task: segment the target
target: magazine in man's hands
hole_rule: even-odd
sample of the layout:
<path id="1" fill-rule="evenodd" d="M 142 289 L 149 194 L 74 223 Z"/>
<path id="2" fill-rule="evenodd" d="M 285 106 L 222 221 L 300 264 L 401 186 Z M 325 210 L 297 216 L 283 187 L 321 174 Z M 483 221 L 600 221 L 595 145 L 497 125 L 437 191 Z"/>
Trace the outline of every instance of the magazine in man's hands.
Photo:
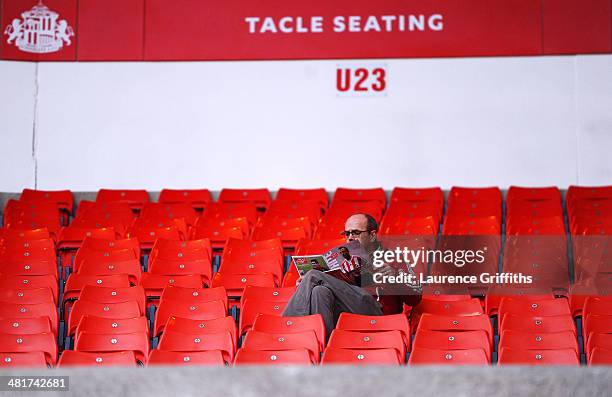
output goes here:
<path id="1" fill-rule="evenodd" d="M 329 273 L 338 278 L 352 284 L 359 284 L 360 270 L 368 265 L 369 261 L 369 257 L 361 245 L 358 241 L 351 241 L 334 248 L 321 255 L 293 256 L 293 262 L 297 269 L 300 276 L 304 276 L 308 271 L 314 269 Z"/>

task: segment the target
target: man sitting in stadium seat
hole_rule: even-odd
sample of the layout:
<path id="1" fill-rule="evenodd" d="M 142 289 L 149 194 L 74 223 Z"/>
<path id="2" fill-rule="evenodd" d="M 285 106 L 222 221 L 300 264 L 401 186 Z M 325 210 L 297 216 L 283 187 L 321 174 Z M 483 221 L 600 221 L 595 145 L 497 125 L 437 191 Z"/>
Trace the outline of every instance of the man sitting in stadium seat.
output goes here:
<path id="1" fill-rule="evenodd" d="M 318 313 L 322 315 L 328 338 L 334 328 L 340 313 L 345 312 L 367 315 L 377 315 L 402 313 L 404 303 L 413 306 L 420 301 L 420 287 L 416 285 L 410 294 L 402 295 L 386 295 L 380 291 L 384 287 L 368 285 L 368 270 L 364 268 L 361 274 L 362 286 L 354 285 L 326 273 L 313 269 L 297 281 L 298 288 L 283 312 L 283 316 L 304 316 Z M 367 214 L 355 214 L 346 219 L 344 234 L 349 242 L 358 240 L 368 254 L 371 264 L 374 251 L 382 249 L 381 244 L 377 237 L 378 225 L 375 219 Z M 392 275 L 397 274 L 397 268 L 386 265 L 380 268 L 373 270 L 384 275 Z"/>

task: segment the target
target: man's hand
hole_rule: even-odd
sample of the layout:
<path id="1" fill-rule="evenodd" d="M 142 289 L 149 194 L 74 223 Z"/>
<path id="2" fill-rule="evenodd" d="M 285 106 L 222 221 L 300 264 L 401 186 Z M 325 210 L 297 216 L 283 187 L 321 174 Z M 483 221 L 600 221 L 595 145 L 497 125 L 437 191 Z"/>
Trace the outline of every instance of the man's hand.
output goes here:
<path id="1" fill-rule="evenodd" d="M 296 284 L 294 285 L 298 286 L 301 282 L 303 278 L 303 276 L 301 276 L 296 280 Z"/>

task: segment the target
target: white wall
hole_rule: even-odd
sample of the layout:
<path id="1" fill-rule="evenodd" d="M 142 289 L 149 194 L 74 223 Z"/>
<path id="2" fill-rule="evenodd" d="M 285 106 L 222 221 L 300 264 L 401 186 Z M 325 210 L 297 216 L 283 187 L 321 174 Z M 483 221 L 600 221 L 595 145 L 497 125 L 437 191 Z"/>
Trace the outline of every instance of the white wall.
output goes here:
<path id="1" fill-rule="evenodd" d="M 386 63 L 389 71 L 387 96 L 375 98 L 338 97 L 335 90 L 335 65 L 350 63 L 333 61 L 144 63 L 39 63 L 38 129 L 38 189 L 68 188 L 85 192 L 104 187 L 128 187 L 158 190 L 164 187 L 290 187 L 392 186 L 457 185 L 527 185 L 612 184 L 612 175 L 612 77 L 612 55 L 598 56 L 388 60 L 371 63 Z M 0 179 L 0 191 L 10 191 L 31 183 L 31 166 L 27 175 Z M 8 122 L 16 130 L 17 121 Z M 30 64 L 15 64 L 30 69 Z"/>
<path id="2" fill-rule="evenodd" d="M 34 187 L 35 166 L 32 147 L 35 99 L 35 75 L 36 64 L 32 63 L 12 62 L 0 62 L 0 191 L 9 192 L 21 191 L 25 187 Z"/>

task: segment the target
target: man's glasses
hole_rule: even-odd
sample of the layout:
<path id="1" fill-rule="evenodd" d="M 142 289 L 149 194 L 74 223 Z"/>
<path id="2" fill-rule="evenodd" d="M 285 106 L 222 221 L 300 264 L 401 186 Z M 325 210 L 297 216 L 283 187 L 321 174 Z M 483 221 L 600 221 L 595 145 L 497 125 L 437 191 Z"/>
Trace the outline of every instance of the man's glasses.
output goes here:
<path id="1" fill-rule="evenodd" d="M 354 237 L 358 237 L 360 234 L 369 232 L 369 230 L 346 230 L 340 233 L 340 234 L 346 237 L 352 236 Z"/>

